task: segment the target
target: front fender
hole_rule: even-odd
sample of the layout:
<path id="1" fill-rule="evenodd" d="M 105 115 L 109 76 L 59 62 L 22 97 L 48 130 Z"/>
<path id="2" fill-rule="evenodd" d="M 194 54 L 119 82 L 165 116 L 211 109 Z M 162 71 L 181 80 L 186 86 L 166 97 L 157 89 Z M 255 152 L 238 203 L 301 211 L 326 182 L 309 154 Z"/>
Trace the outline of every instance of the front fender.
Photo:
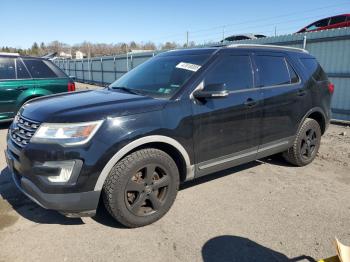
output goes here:
<path id="1" fill-rule="evenodd" d="M 104 143 L 108 149 L 102 158 L 98 166 L 103 168 L 97 179 L 94 190 L 101 190 L 102 187 L 107 176 L 114 165 L 127 154 L 136 148 L 149 143 L 163 143 L 173 147 L 182 155 L 186 165 L 187 179 L 193 178 L 190 156 L 190 153 L 174 134 L 175 130 L 166 126 L 161 111 L 154 111 L 150 112 L 123 117 L 111 118 L 107 119 L 102 127 L 104 131 L 100 133 L 99 132 L 95 138 Z"/>

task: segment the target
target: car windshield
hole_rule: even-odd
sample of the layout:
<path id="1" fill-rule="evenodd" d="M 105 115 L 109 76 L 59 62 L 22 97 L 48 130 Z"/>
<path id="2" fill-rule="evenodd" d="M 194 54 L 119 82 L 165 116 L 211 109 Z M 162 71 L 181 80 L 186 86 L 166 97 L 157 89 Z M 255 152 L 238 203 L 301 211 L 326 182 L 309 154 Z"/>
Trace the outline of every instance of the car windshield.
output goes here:
<path id="1" fill-rule="evenodd" d="M 199 55 L 163 55 L 157 56 L 143 63 L 124 75 L 109 86 L 109 88 L 127 91 L 131 93 L 142 94 L 156 98 L 169 98 L 183 86 L 186 82 L 204 63 L 208 59 L 209 54 Z"/>

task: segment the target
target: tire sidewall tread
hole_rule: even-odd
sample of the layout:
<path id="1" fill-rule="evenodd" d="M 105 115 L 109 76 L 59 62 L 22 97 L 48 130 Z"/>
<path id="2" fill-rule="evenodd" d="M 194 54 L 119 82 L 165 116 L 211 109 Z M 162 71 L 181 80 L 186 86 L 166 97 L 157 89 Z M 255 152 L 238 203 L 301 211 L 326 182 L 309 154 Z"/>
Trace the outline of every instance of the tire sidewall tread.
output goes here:
<path id="1" fill-rule="evenodd" d="M 310 163 L 314 160 L 317 155 L 320 146 L 321 136 L 322 134 L 320 126 L 316 120 L 310 118 L 306 118 L 304 122 L 298 131 L 298 132 L 294 140 L 292 147 L 283 153 L 284 158 L 290 163 L 296 166 L 304 166 Z M 317 137 L 317 141 L 315 149 L 314 148 L 315 152 L 311 158 L 307 160 L 301 157 L 300 152 L 300 150 L 301 140 L 304 135 L 304 134 L 310 127 L 314 129 L 316 133 Z"/>
<path id="2" fill-rule="evenodd" d="M 168 154 L 161 150 L 153 148 L 146 148 L 134 152 L 126 156 L 113 167 L 106 180 L 103 187 L 103 201 L 109 213 L 119 222 L 125 226 L 130 227 L 138 227 L 150 224 L 158 220 L 168 212 L 176 197 L 179 186 L 179 172 L 176 163 Z M 164 205 L 156 213 L 146 216 L 137 216 L 131 213 L 125 204 L 125 187 L 134 172 L 136 172 L 140 166 L 148 164 L 153 162 L 167 170 L 173 185 L 168 187 L 167 199 Z"/>

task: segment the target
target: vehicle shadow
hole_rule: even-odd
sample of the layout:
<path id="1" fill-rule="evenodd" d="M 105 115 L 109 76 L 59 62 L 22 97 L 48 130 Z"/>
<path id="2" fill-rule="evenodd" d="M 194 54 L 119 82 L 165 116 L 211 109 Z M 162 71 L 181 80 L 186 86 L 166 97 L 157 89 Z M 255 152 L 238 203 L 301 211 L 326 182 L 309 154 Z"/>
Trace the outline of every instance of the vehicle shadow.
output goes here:
<path id="1" fill-rule="evenodd" d="M 0 172 L 0 197 L 7 201 L 17 213 L 27 219 L 36 223 L 47 224 L 77 225 L 84 224 L 81 218 L 68 218 L 55 211 L 44 209 L 29 199 L 18 190 L 12 180 L 9 170 L 6 168 Z M 188 188 L 230 175 L 234 175 L 235 173 L 255 167 L 266 162 L 278 165 L 289 165 L 282 159 L 272 157 L 274 158 L 266 158 L 259 161 L 255 161 L 235 167 L 231 168 L 192 180 L 181 184 L 179 190 L 185 190 Z M 126 227 L 114 220 L 105 208 L 101 198 L 96 215 L 92 219 L 103 225 L 114 228 L 125 229 Z"/>
<path id="2" fill-rule="evenodd" d="M 224 235 L 213 238 L 209 240 L 203 245 L 202 250 L 202 257 L 204 262 L 225 261 L 236 262 L 252 262 L 256 261 L 263 262 L 273 262 L 302 261 L 311 261 L 315 262 L 316 260 L 310 256 L 302 255 L 298 257 L 292 258 L 288 258 L 286 255 L 263 246 L 249 239 L 237 236 L 228 235 Z"/>
<path id="3" fill-rule="evenodd" d="M 283 157 L 281 153 L 279 154 L 277 154 L 270 156 L 257 160 L 258 162 L 272 164 L 272 165 L 276 165 L 286 167 L 295 167 L 295 166 L 286 161 Z"/>
<path id="4" fill-rule="evenodd" d="M 59 213 L 55 211 L 47 210 L 41 207 L 32 201 L 19 191 L 16 187 L 12 179 L 8 168 L 6 168 L 1 171 L 0 176 L 0 202 L 1 198 L 5 201 L 21 216 L 36 223 L 45 224 L 52 224 L 73 225 L 77 225 L 84 224 L 81 218 L 67 218 Z M 0 214 L 2 211 L 0 208 Z"/>
<path id="5" fill-rule="evenodd" d="M 101 196 L 100 201 L 95 216 L 91 218 L 98 223 L 112 228 L 125 229 L 129 229 L 117 221 L 110 215 L 108 211 L 105 207 L 103 203 L 102 197 Z"/>
<path id="6" fill-rule="evenodd" d="M 0 123 L 0 130 L 8 129 L 10 127 L 11 123 L 12 122 L 3 122 L 5 123 Z"/>
<path id="7" fill-rule="evenodd" d="M 181 184 L 179 190 L 184 190 L 188 188 L 215 180 L 229 175 L 233 175 L 235 173 L 252 168 L 257 166 L 263 163 L 261 163 L 257 161 L 252 161 L 254 162 L 251 162 L 234 167 L 224 170 L 217 172 L 201 177 L 195 179 Z"/>
<path id="8" fill-rule="evenodd" d="M 239 166 L 222 171 L 211 174 L 210 175 L 201 177 L 191 181 L 186 182 L 180 185 L 179 191 L 184 190 L 191 187 L 205 183 L 219 178 L 227 176 L 240 171 L 255 167 L 256 166 L 262 164 L 260 163 L 255 161 L 250 163 Z M 112 217 L 105 208 L 103 204 L 103 202 L 101 198 L 97 212 L 95 217 L 92 217 L 95 221 L 106 226 L 114 228 L 125 229 L 126 227 L 122 225 L 112 218 Z"/>

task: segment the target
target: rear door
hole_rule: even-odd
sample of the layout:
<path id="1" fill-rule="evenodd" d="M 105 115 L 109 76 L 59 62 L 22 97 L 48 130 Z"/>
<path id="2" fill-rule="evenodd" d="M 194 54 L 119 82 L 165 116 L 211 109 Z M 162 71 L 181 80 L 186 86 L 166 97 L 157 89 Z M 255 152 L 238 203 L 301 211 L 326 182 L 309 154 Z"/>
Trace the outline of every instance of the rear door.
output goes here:
<path id="1" fill-rule="evenodd" d="M 257 52 L 254 57 L 258 71 L 258 82 L 261 89 L 264 100 L 261 133 L 262 131 L 259 151 L 264 152 L 269 151 L 278 151 L 282 147 L 287 147 L 295 134 L 297 130 L 299 122 L 302 117 L 311 106 L 311 99 L 310 90 L 304 87 L 302 78 L 298 74 L 293 65 L 293 60 L 283 53 L 267 52 Z"/>
<path id="2" fill-rule="evenodd" d="M 7 119 L 12 118 L 17 110 L 21 103 L 21 98 L 27 96 L 27 92 L 31 92 L 31 90 L 34 90 L 35 84 L 30 75 L 23 64 L 20 58 L 12 57 L 0 57 L 0 119 Z"/>
<path id="3" fill-rule="evenodd" d="M 231 51 L 220 55 L 200 80 L 201 85 L 220 84 L 225 84 L 229 90 L 229 95 L 224 98 L 208 99 L 202 102 L 193 101 L 194 143 L 196 163 L 198 163 L 196 172 L 198 176 L 254 159 L 256 155 L 259 142 L 260 132 L 260 123 L 262 107 L 262 97 L 259 89 L 255 88 L 254 73 L 254 68 L 250 53 L 245 51 L 239 52 Z"/>
<path id="4" fill-rule="evenodd" d="M 68 92 L 68 86 L 69 78 L 59 69 L 54 65 L 50 61 L 42 59 L 24 58 L 23 60 L 25 64 L 32 76 L 35 80 L 36 84 L 36 92 L 35 90 L 36 95 L 44 95 L 63 92 Z"/>

